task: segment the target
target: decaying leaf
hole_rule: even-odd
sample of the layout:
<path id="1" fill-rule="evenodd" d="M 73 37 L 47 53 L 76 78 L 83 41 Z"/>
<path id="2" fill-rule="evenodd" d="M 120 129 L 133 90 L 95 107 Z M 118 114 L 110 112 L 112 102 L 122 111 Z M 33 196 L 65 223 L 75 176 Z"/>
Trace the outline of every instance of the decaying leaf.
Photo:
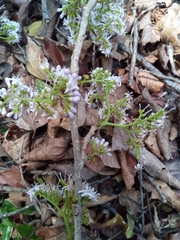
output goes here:
<path id="1" fill-rule="evenodd" d="M 151 132 L 144 141 L 146 145 L 147 148 L 157 157 L 162 160 L 163 160 L 163 156 L 162 156 L 159 148 L 157 142 L 156 135 L 152 132 Z"/>
<path id="2" fill-rule="evenodd" d="M 142 9 L 140 10 L 147 9 L 153 6 L 160 1 L 154 0 L 151 1 L 147 0 L 142 0 L 144 1 L 140 0 L 137 0 L 133 2 L 137 8 Z M 165 7 L 169 7 L 172 3 L 172 1 L 170 0 L 164 0 L 163 3 L 165 6 Z"/>
<path id="3" fill-rule="evenodd" d="M 163 181 L 169 185 L 177 189 L 180 189 L 180 180 L 179 180 L 172 175 L 165 166 L 155 155 L 150 152 L 145 148 L 141 148 L 140 150 L 141 154 L 140 155 L 139 162 L 143 165 L 145 169 L 150 175 Z"/>
<path id="4" fill-rule="evenodd" d="M 180 198 L 166 183 L 160 180 L 157 180 L 153 179 L 153 182 L 154 180 L 156 184 L 161 190 L 166 197 L 167 201 L 167 203 L 178 211 L 180 211 Z M 160 195 L 159 194 L 155 189 L 149 182 L 145 181 L 143 181 L 143 185 L 145 189 L 149 192 L 151 192 L 151 198 L 154 199 L 161 199 Z"/>
<path id="5" fill-rule="evenodd" d="M 41 226 L 36 232 L 36 236 L 41 239 L 46 240 L 48 240 L 52 238 L 53 237 L 57 236 L 60 232 L 60 230 L 59 229 L 55 227 L 51 227 L 47 226 L 43 227 Z"/>
<path id="6" fill-rule="evenodd" d="M 69 134 L 67 131 L 66 135 L 56 138 L 49 138 L 47 135 L 47 137 L 43 139 L 43 143 L 33 149 L 31 152 L 24 154 L 24 161 L 35 161 L 42 160 L 40 161 L 52 160 L 56 161 L 62 159 L 72 159 L 73 157 L 73 152 L 71 148 L 69 146 L 68 148 L 69 140 Z"/>
<path id="7" fill-rule="evenodd" d="M 24 188 L 24 186 L 21 176 L 19 168 L 15 166 L 12 166 L 11 169 L 3 172 L 0 172 L 0 185 L 7 185 L 13 187 L 17 187 Z"/>
<path id="8" fill-rule="evenodd" d="M 134 178 L 135 174 L 135 170 L 134 168 L 134 173 L 131 172 L 131 168 L 128 165 L 128 163 L 126 158 L 127 154 L 126 156 L 126 151 L 122 150 L 118 155 L 119 155 L 120 164 L 123 178 L 124 181 L 127 189 L 131 189 L 131 188 L 134 184 L 135 183 Z"/>
<path id="9" fill-rule="evenodd" d="M 40 66 L 42 65 L 46 65 L 48 62 L 48 60 L 44 55 L 42 51 L 38 45 L 29 37 L 27 37 L 28 41 L 27 45 L 26 46 L 26 59 L 27 63 L 26 66 L 29 72 L 34 76 L 42 80 L 47 80 L 48 78 L 46 73 L 42 70 Z"/>
<path id="10" fill-rule="evenodd" d="M 109 227 L 112 227 L 110 228 L 117 226 L 121 227 L 123 229 L 127 229 L 128 225 L 127 224 L 123 219 L 121 215 L 117 214 L 112 218 L 112 219 L 106 222 L 101 224 L 99 223 L 93 224 L 97 229 L 101 229 Z"/>
<path id="11" fill-rule="evenodd" d="M 174 3 L 169 7 L 168 11 L 164 25 L 164 26 L 161 33 L 161 41 L 166 44 L 169 43 L 171 43 L 173 47 L 174 51 L 174 54 L 180 54 L 180 41 L 178 37 L 178 36 L 180 32 L 179 22 L 180 12 L 180 7 L 178 3 Z"/>
<path id="12" fill-rule="evenodd" d="M 131 190 L 125 189 L 123 189 L 119 195 L 119 203 L 127 208 L 128 213 L 131 213 L 129 214 L 134 215 L 140 211 L 140 192 L 134 188 L 129 189 Z"/>
<path id="13" fill-rule="evenodd" d="M 48 136 L 52 138 L 56 138 L 58 135 L 60 124 L 60 120 L 59 118 L 57 119 L 50 119 L 48 122 L 48 126 L 47 130 Z"/>
<path id="14" fill-rule="evenodd" d="M 44 52 L 45 52 L 46 56 L 52 60 L 55 66 L 60 65 L 62 68 L 63 66 L 63 62 L 64 58 L 63 54 L 59 48 L 58 49 L 57 43 L 49 38 L 45 38 L 45 44 L 43 48 Z"/>
<path id="15" fill-rule="evenodd" d="M 2 145 L 5 150 L 11 158 L 15 161 L 16 161 L 22 157 L 23 157 L 23 154 L 27 152 L 29 147 L 29 145 L 31 134 L 30 132 L 27 132 L 20 137 L 16 139 L 9 139 L 5 138 Z"/>
<path id="16" fill-rule="evenodd" d="M 137 78 L 136 78 L 138 82 L 140 82 L 142 86 L 146 87 L 150 92 L 156 92 L 162 90 L 160 89 L 164 86 L 164 82 L 163 84 L 162 82 L 158 80 L 159 79 L 149 73 L 144 71 L 138 71 Z"/>

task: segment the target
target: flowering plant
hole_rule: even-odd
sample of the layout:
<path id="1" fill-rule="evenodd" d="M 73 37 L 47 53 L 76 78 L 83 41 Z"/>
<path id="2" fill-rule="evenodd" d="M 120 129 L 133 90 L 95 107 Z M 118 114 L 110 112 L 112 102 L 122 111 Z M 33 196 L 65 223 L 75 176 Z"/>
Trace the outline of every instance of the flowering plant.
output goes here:
<path id="1" fill-rule="evenodd" d="M 8 44 L 19 43 L 19 42 L 21 38 L 20 32 L 21 30 L 20 24 L 18 22 L 12 21 L 6 18 L 0 18 L 0 39 L 1 39 L 5 40 Z"/>
<path id="2" fill-rule="evenodd" d="M 125 32 L 125 24 L 124 15 L 123 0 L 114 0 L 116 1 L 106 0 L 105 1 L 100 0 L 96 4 L 90 14 L 89 19 L 88 17 L 87 35 L 89 35 L 94 43 L 98 46 L 100 51 L 106 55 L 110 54 L 112 46 L 110 41 L 111 37 L 117 34 L 122 36 Z M 61 9 L 60 7 L 58 10 L 62 14 L 59 17 L 64 18 L 63 23 L 65 27 L 69 30 L 69 34 L 68 39 L 72 44 L 75 44 L 79 31 L 82 15 L 82 10 L 86 3 L 87 4 L 88 0 L 79 1 L 77 0 L 69 0 L 64 2 Z"/>
<path id="3" fill-rule="evenodd" d="M 0 101 L 0 111 L 2 115 L 7 114 L 7 117 L 10 117 L 14 115 L 15 120 L 20 117 L 24 108 L 29 112 L 38 111 L 39 108 L 43 110 L 45 115 L 47 115 L 51 118 L 56 118 L 60 117 L 61 112 L 56 109 L 58 100 L 62 102 L 63 108 L 63 114 L 68 116 L 73 117 L 77 110 L 76 110 L 75 106 L 80 99 L 79 86 L 78 88 L 77 82 L 82 78 L 75 74 L 71 74 L 69 69 L 58 66 L 55 68 L 50 68 L 48 64 L 47 66 L 43 66 L 44 70 L 47 74 L 47 78 L 50 84 L 45 84 L 41 81 L 38 82 L 37 86 L 28 86 L 24 83 L 22 78 L 15 76 L 5 79 L 8 89 L 7 91 L 5 88 L 0 89 L 0 96 L 3 101 Z"/>
<path id="4" fill-rule="evenodd" d="M 59 184 L 55 186 L 50 183 L 44 184 L 41 179 L 39 184 L 35 184 L 32 188 L 27 191 L 27 193 L 29 196 L 31 201 L 36 200 L 37 200 L 38 197 L 42 198 L 46 200 L 59 212 L 63 219 L 65 224 L 68 235 L 68 239 L 71 240 L 73 239 L 73 231 L 74 227 L 73 216 L 73 204 L 77 203 L 77 197 L 75 193 L 75 187 L 74 178 L 72 175 L 68 175 L 67 180 L 62 178 L 63 177 L 59 177 Z M 78 192 L 81 196 L 81 199 L 83 208 L 82 215 L 82 223 L 86 225 L 89 225 L 89 215 L 88 210 L 85 206 L 86 203 L 90 201 L 97 201 L 100 194 L 95 191 L 87 182 L 83 182 L 82 185 L 82 190 Z"/>
<path id="5" fill-rule="evenodd" d="M 95 156 L 98 155 L 98 156 L 100 155 L 107 154 L 109 156 L 113 155 L 111 153 L 111 149 L 109 146 L 108 148 L 109 142 L 105 141 L 105 139 L 101 138 L 103 139 L 95 138 L 97 137 L 92 137 L 90 141 L 89 142 L 92 148 L 92 154 L 91 154 L 88 156 L 89 160 L 93 161 L 95 160 Z"/>
<path id="6" fill-rule="evenodd" d="M 154 130 L 159 127 L 164 123 L 165 116 L 164 109 L 159 110 L 157 113 L 153 113 L 145 112 L 145 109 L 139 109 L 139 115 L 133 122 L 129 123 L 127 121 L 128 118 L 127 113 L 131 107 L 130 103 L 132 100 L 132 96 L 130 93 L 126 93 L 124 97 L 119 99 L 116 99 L 114 103 L 110 103 L 109 99 L 109 95 L 113 93 L 115 88 L 121 85 L 121 78 L 118 76 L 113 76 L 107 71 L 105 71 L 101 68 L 97 68 L 93 70 L 89 79 L 86 75 L 80 84 L 90 83 L 90 87 L 89 91 L 85 94 L 85 100 L 89 107 L 97 108 L 100 120 L 99 127 L 110 126 L 119 127 L 125 130 L 129 138 L 126 142 L 127 145 L 133 147 L 136 153 L 136 157 L 138 158 L 142 140 L 150 131 Z"/>

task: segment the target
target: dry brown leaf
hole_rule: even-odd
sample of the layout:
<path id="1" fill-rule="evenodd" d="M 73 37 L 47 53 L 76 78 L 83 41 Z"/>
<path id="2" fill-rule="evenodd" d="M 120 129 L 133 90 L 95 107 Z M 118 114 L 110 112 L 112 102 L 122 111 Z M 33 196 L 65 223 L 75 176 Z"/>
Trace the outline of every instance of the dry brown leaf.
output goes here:
<path id="1" fill-rule="evenodd" d="M 124 206 L 125 206 L 129 214 L 133 215 L 139 212 L 140 210 L 140 192 L 134 188 L 132 188 L 129 190 L 124 188 L 119 195 L 119 203 Z"/>
<path id="2" fill-rule="evenodd" d="M 98 202 L 89 202 L 85 205 L 88 207 L 91 207 L 107 203 L 117 198 L 117 196 L 115 195 L 109 196 L 111 195 L 104 195 L 102 193 L 98 199 Z"/>
<path id="3" fill-rule="evenodd" d="M 144 168 L 151 176 L 159 179 L 165 182 L 169 185 L 177 189 L 180 189 L 180 180 L 176 178 L 171 174 L 163 163 L 153 154 L 145 148 L 141 148 L 140 151 L 139 163 L 143 164 Z"/>
<path id="4" fill-rule="evenodd" d="M 137 78 L 136 78 L 138 82 L 140 82 L 142 86 L 146 87 L 150 92 L 156 92 L 162 90 L 160 89 L 164 86 L 164 82 L 163 84 L 162 82 L 158 80 L 159 79 L 149 73 L 144 71 L 139 71 L 137 75 Z"/>
<path id="5" fill-rule="evenodd" d="M 60 65 L 62 67 L 63 67 L 63 63 L 64 57 L 61 51 L 58 47 L 56 42 L 49 38 L 45 37 L 45 45 L 43 46 L 43 50 L 47 57 L 51 59 L 53 62 L 55 66 Z"/>
<path id="6" fill-rule="evenodd" d="M 25 196 L 25 194 L 20 192 L 10 192 L 9 195 L 9 199 L 6 199 L 11 201 L 13 202 L 16 201 L 19 203 L 20 202 L 26 202 L 30 200 L 29 197 L 30 196 Z"/>
<path id="7" fill-rule="evenodd" d="M 32 130 L 34 131 L 38 128 L 44 125 L 48 122 L 48 116 L 43 116 L 44 111 L 40 109 L 39 108 L 37 113 L 35 112 L 30 112 L 28 113 L 26 109 L 23 109 L 21 118 L 15 120 L 16 127 L 17 126 L 22 129 L 28 130 Z"/>
<path id="8" fill-rule="evenodd" d="M 48 62 L 47 58 L 44 55 L 42 51 L 38 45 L 29 37 L 27 37 L 28 41 L 28 42 L 26 46 L 26 62 L 27 60 L 26 66 L 29 72 L 34 76 L 42 80 L 47 80 L 48 78 L 46 73 L 42 70 L 40 66 L 42 65 L 46 65 Z"/>
<path id="9" fill-rule="evenodd" d="M 50 138 L 56 138 L 58 134 L 60 125 L 60 119 L 50 119 L 48 122 L 47 133 Z"/>
<path id="10" fill-rule="evenodd" d="M 85 161 L 84 165 L 90 169 L 91 170 L 97 173 L 99 173 L 104 167 L 104 165 L 100 157 L 96 156 L 95 155 L 95 160 L 93 161 L 89 160 Z"/>
<path id="11" fill-rule="evenodd" d="M 167 67 L 169 60 L 169 56 L 168 58 L 167 52 L 165 48 L 166 48 L 165 44 L 161 44 L 159 48 L 158 47 L 158 52 L 159 58 L 158 58 L 160 61 L 163 68 L 163 69 L 168 70 L 168 65 Z"/>
<path id="12" fill-rule="evenodd" d="M 116 168 L 119 169 L 120 167 L 120 166 L 117 155 L 116 155 L 113 151 L 111 156 L 109 156 L 106 154 L 101 155 L 98 157 L 100 157 L 102 161 L 105 166 L 108 166 L 112 168 Z"/>
<path id="13" fill-rule="evenodd" d="M 170 149 L 169 140 L 169 136 L 171 125 L 171 121 L 169 119 L 165 119 L 164 124 L 157 129 L 157 142 L 160 150 L 162 154 L 166 160 L 170 160 L 172 157 Z"/>
<path id="14" fill-rule="evenodd" d="M 123 129 L 118 127 L 114 127 L 114 131 L 112 141 L 112 151 L 116 151 L 117 150 L 121 151 L 122 150 L 126 150 L 124 151 L 128 150 L 128 146 L 125 143 L 125 141 L 127 141 L 129 137 L 128 136 L 127 132 Z"/>
<path id="15" fill-rule="evenodd" d="M 134 175 L 131 171 L 131 169 L 128 164 L 126 157 L 126 151 L 122 150 L 122 151 L 118 153 L 119 157 L 120 163 L 122 174 L 123 179 L 125 183 L 127 189 L 131 189 L 135 182 L 134 179 L 135 173 Z"/>
<path id="16" fill-rule="evenodd" d="M 24 158 L 23 161 L 35 161 L 42 160 L 40 161 L 52 160 L 56 161 L 62 159 L 72 159 L 73 157 L 73 153 L 72 148 L 68 147 L 69 142 L 70 134 L 71 133 L 67 132 L 63 136 L 56 138 L 49 138 L 48 136 L 43 139 L 43 143 L 33 149 L 31 152 L 24 154 Z"/>
<path id="17" fill-rule="evenodd" d="M 45 240 L 49 240 L 53 237 L 58 236 L 56 235 L 60 234 L 60 230 L 59 229 L 55 227 L 50 227 L 46 226 L 44 227 L 40 227 L 36 232 L 36 236 L 41 239 Z"/>
<path id="18" fill-rule="evenodd" d="M 11 157 L 14 161 L 16 161 L 22 157 L 23 157 L 23 154 L 27 152 L 29 148 L 29 145 L 31 134 L 30 132 L 27 132 L 19 138 L 18 139 L 10 140 L 6 138 L 4 140 L 2 145 L 5 150 Z"/>
<path id="19" fill-rule="evenodd" d="M 140 0 L 137 0 L 133 1 L 133 2 L 137 8 L 143 10 L 143 9 L 147 9 L 153 6 L 157 3 L 160 2 L 161 4 L 161 1 L 154 0 L 148 1 L 150 0 L 142 0 L 144 1 Z M 163 3 L 167 6 L 165 7 L 169 7 L 172 3 L 172 1 L 170 0 L 164 0 Z"/>
<path id="20" fill-rule="evenodd" d="M 172 141 L 176 139 L 178 135 L 178 128 L 177 124 L 172 123 L 170 131 L 169 140 Z"/>
<path id="21" fill-rule="evenodd" d="M 167 199 L 167 203 L 178 211 L 180 211 L 180 197 L 176 195 L 176 193 L 164 182 L 160 180 L 157 180 L 153 179 L 153 180 L 156 184 L 161 190 L 165 195 Z M 159 194 L 155 189 L 149 182 L 145 181 L 143 181 L 143 185 L 145 189 L 149 192 L 151 192 L 151 198 L 154 199 L 160 199 L 161 201 L 161 198 Z"/>
<path id="22" fill-rule="evenodd" d="M 97 109 L 89 108 L 87 108 L 86 117 L 84 125 L 87 126 L 97 125 L 98 122 L 100 118 L 99 119 L 98 111 Z"/>
<path id="23" fill-rule="evenodd" d="M 163 158 L 160 152 L 160 150 L 157 143 L 156 135 L 152 132 L 151 133 L 150 132 L 148 136 L 144 141 L 144 142 L 147 148 L 157 157 L 162 160 L 163 160 Z"/>
<path id="24" fill-rule="evenodd" d="M 21 176 L 19 168 L 15 166 L 12 166 L 11 169 L 3 172 L 0 172 L 0 185 L 7 185 L 13 187 L 17 187 L 24 188 L 24 186 Z"/>
<path id="25" fill-rule="evenodd" d="M 174 2 L 168 10 L 168 14 L 167 14 L 163 29 L 162 28 L 161 37 L 161 41 L 166 44 L 169 43 L 171 43 L 173 47 L 174 51 L 174 54 L 180 54 L 180 41 L 178 37 L 178 36 L 180 32 L 179 20 L 180 16 L 180 8 L 179 4 L 175 3 Z"/>
<path id="26" fill-rule="evenodd" d="M 113 218 L 108 221 L 107 221 L 104 223 L 95 223 L 91 225 L 93 226 L 97 229 L 101 229 L 109 227 L 112 227 L 110 228 L 117 226 L 121 227 L 123 229 L 127 229 L 128 225 L 123 219 L 121 215 L 117 214 L 113 217 Z"/>
<path id="27" fill-rule="evenodd" d="M 49 171 L 54 170 L 61 172 L 62 174 L 73 175 L 74 175 L 74 166 L 70 164 L 66 164 L 60 163 L 61 164 L 55 163 L 57 164 L 49 164 L 48 167 L 50 167 L 46 170 L 48 171 L 49 169 Z M 97 176 L 97 174 L 92 171 L 88 168 L 84 166 L 82 169 L 82 178 L 83 180 L 87 180 L 93 177 Z"/>

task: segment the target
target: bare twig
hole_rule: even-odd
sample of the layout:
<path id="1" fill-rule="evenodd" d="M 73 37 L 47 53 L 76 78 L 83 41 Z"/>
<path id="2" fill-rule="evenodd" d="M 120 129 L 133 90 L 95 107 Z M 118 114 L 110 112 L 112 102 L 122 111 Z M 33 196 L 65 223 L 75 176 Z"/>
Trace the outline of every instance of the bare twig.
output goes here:
<path id="1" fill-rule="evenodd" d="M 83 141 L 83 144 L 81 150 L 82 148 L 82 156 L 83 162 L 85 162 L 87 157 L 86 156 L 86 152 L 85 151 L 86 147 L 90 140 L 91 136 L 93 136 L 97 128 L 97 126 L 93 125 L 92 125 L 88 133 L 85 137 Z"/>
<path id="2" fill-rule="evenodd" d="M 81 197 L 79 193 L 82 187 L 82 173 L 81 175 L 82 168 L 84 163 L 83 162 L 80 146 L 78 130 L 77 121 L 77 116 L 75 116 L 71 121 L 71 131 L 73 144 L 74 158 L 74 166 L 75 184 L 75 188 L 76 194 L 78 197 L 78 202 L 76 206 L 74 208 L 75 212 L 74 217 L 74 239 L 76 240 L 80 240 L 82 239 L 81 228 L 81 216 L 82 210 L 81 201 Z M 87 4 L 83 7 L 82 16 L 79 33 L 71 59 L 71 69 L 72 73 L 77 73 L 78 75 L 79 69 L 79 68 L 78 64 L 82 47 L 86 32 L 86 30 L 88 23 L 88 18 L 90 14 L 91 10 L 92 10 L 96 3 L 96 0 L 89 0 Z"/>
<path id="3" fill-rule="evenodd" d="M 128 85 L 131 86 L 133 81 L 134 76 L 134 72 L 135 68 L 137 55 L 138 39 L 138 30 L 137 21 L 135 18 L 134 27 L 133 43 L 132 55 L 131 62 L 131 64 L 129 74 L 129 76 Z"/>
<path id="4" fill-rule="evenodd" d="M 150 71 L 151 71 L 151 74 L 157 77 L 167 84 L 168 85 L 172 87 L 174 87 L 174 85 L 169 82 L 171 81 L 175 82 L 179 84 L 180 84 L 180 79 L 169 76 L 167 76 L 162 73 L 155 67 L 150 63 L 141 55 L 137 53 L 137 59 L 144 67 Z M 130 55 L 132 55 L 130 50 L 129 49 L 125 44 L 121 43 L 117 45 L 119 46 L 118 47 L 117 51 L 121 53 L 121 51 L 123 51 L 129 54 Z M 173 89 L 177 91 L 180 93 L 180 89 L 175 89 L 177 88 Z"/>
<path id="5" fill-rule="evenodd" d="M 170 42 L 167 46 L 166 44 L 167 55 L 168 55 L 171 67 L 171 70 L 173 74 L 178 75 L 178 73 L 177 73 L 173 57 L 173 53 L 174 53 L 173 47 L 171 43 Z"/>
<path id="6" fill-rule="evenodd" d="M 26 206 L 11 212 L 0 215 L 0 219 L 7 218 L 5 217 L 10 217 L 18 214 L 34 206 L 33 202 L 32 204 L 31 202 L 30 204 Z"/>
<path id="7" fill-rule="evenodd" d="M 146 172 L 143 171 L 143 175 L 148 182 L 154 187 L 159 194 L 163 203 L 167 203 L 167 200 L 165 195 L 159 187 L 155 182 L 153 178 L 149 176 Z"/>
<path id="8" fill-rule="evenodd" d="M 144 201 L 143 186 L 143 182 L 142 171 L 143 171 L 141 167 L 139 170 L 139 177 L 140 191 L 141 207 L 141 225 L 142 223 L 141 228 L 141 236 L 143 236 L 144 230 L 145 221 L 144 212 Z"/>
<path id="9" fill-rule="evenodd" d="M 12 187 L 6 186 L 0 186 L 0 192 L 4 191 L 4 192 L 8 193 L 11 192 L 26 193 L 27 191 L 27 189 L 23 188 Z"/>
<path id="10" fill-rule="evenodd" d="M 48 24 L 50 21 L 49 14 L 48 16 L 47 4 L 47 0 L 41 0 L 41 5 L 42 15 L 44 23 Z"/>

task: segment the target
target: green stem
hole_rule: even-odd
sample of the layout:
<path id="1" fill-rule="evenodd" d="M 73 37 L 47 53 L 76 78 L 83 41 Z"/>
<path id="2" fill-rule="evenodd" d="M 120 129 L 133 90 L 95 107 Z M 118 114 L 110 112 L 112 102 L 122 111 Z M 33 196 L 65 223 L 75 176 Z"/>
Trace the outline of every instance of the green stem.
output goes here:
<path id="1" fill-rule="evenodd" d="M 68 240 L 73 240 L 72 230 L 70 226 L 68 221 L 68 217 L 66 216 L 66 212 L 63 212 L 52 200 L 45 196 L 41 194 L 38 194 L 41 196 L 52 204 L 58 211 L 62 216 L 65 224 L 68 235 Z"/>

